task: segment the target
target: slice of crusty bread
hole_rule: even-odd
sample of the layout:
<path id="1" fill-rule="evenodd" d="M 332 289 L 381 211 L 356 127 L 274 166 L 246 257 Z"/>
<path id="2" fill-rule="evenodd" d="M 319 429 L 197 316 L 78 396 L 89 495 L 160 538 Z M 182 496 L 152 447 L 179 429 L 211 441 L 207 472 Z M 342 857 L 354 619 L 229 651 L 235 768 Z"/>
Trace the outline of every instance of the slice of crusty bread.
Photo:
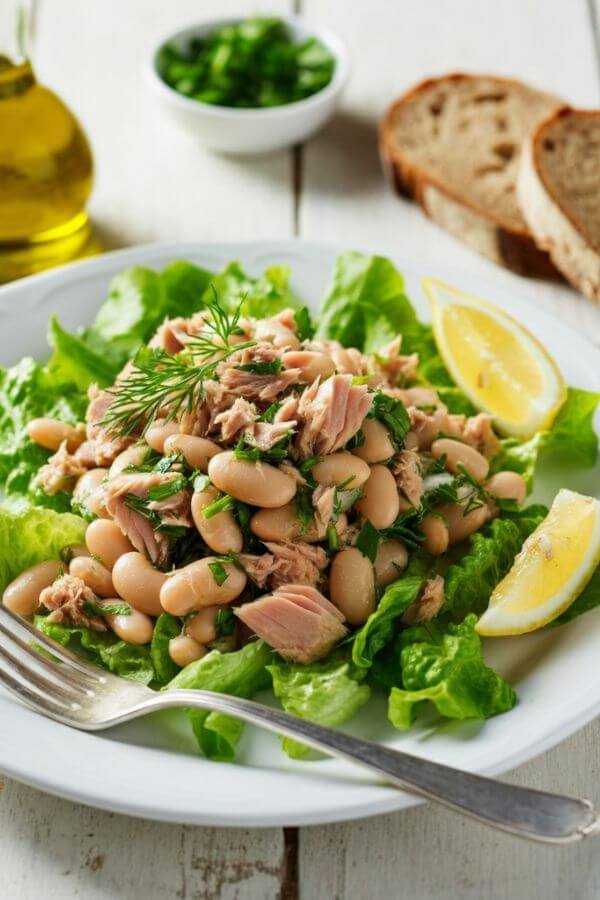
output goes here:
<path id="1" fill-rule="evenodd" d="M 522 141 L 535 124 L 561 103 L 558 99 L 515 81 L 489 76 L 476 76 L 456 73 L 422 82 L 394 102 L 387 111 L 380 128 L 380 145 L 383 161 L 397 190 L 417 200 L 431 218 L 484 255 L 522 274 L 552 276 L 557 274 L 546 253 L 538 249 L 517 205 L 515 190 Z"/>
<path id="2" fill-rule="evenodd" d="M 517 195 L 523 215 L 540 246 L 547 250 L 558 269 L 588 298 L 600 302 L 600 110 L 578 110 L 564 106 L 539 123 L 525 144 L 520 165 Z"/>

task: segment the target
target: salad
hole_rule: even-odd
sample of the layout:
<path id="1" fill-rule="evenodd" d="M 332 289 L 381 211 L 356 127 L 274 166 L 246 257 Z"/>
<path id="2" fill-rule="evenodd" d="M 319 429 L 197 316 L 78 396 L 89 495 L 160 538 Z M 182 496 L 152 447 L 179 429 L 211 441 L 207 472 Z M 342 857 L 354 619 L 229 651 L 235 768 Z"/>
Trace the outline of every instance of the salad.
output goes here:
<path id="1" fill-rule="evenodd" d="M 45 365 L 29 358 L 0 373 L 0 479 L 5 494 L 0 513 L 0 588 L 5 606 L 32 619 L 40 631 L 101 667 L 159 690 L 194 687 L 249 697 L 268 688 L 288 712 L 334 727 L 352 718 L 376 691 L 387 693 L 389 721 L 398 729 L 409 728 L 426 706 L 449 719 L 484 719 L 509 710 L 516 702 L 515 690 L 482 658 L 482 628 L 500 590 L 505 607 L 521 577 L 531 590 L 539 567 L 559 558 L 565 516 L 590 516 L 590 553 L 565 603 L 552 594 L 552 620 L 565 621 L 600 604 L 597 501 L 562 491 L 552 509 L 527 502 L 539 457 L 561 456 L 576 466 L 593 466 L 599 450 L 592 420 L 600 396 L 556 383 L 556 394 L 533 432 L 502 422 L 477 408 L 479 377 L 473 390 L 450 375 L 449 343 L 415 315 L 400 274 L 388 259 L 351 252 L 339 256 L 316 318 L 289 288 L 289 270 L 275 264 L 253 279 L 235 261 L 217 274 L 180 261 L 159 272 L 137 267 L 118 275 L 93 324 L 73 335 L 53 317 L 48 331 L 52 354 Z M 188 711 L 199 746 L 209 758 L 233 759 L 243 725 L 222 713 Z M 301 759 L 311 752 L 293 740 L 283 739 L 284 752 Z"/>

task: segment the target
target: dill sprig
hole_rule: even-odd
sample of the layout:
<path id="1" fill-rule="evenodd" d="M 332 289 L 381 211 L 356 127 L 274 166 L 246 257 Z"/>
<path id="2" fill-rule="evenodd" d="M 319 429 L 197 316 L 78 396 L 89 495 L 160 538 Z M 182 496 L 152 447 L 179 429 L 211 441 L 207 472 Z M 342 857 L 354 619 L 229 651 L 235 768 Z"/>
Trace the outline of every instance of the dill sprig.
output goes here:
<path id="1" fill-rule="evenodd" d="M 204 397 L 204 382 L 214 377 L 218 364 L 236 352 L 255 345 L 255 340 L 233 344 L 229 343 L 232 337 L 243 333 L 239 323 L 242 300 L 231 316 L 223 308 L 213 287 L 214 301 L 206 303 L 206 308 L 210 313 L 203 331 L 189 341 L 183 351 L 175 355 L 168 354 L 165 350 L 143 347 L 135 356 L 131 373 L 109 391 L 115 396 L 101 424 L 111 432 L 123 436 L 146 431 L 159 416 L 169 421 L 186 412 L 191 413 Z"/>

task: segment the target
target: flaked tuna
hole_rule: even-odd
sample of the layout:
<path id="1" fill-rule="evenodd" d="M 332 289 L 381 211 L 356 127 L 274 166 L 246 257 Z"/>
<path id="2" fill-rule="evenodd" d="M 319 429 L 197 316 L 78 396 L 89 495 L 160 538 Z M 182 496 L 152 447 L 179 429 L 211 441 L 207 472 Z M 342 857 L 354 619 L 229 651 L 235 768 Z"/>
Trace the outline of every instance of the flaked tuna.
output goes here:
<path id="1" fill-rule="evenodd" d="M 423 490 L 423 481 L 421 461 L 417 452 L 413 450 L 402 450 L 392 461 L 391 470 L 395 478 L 399 491 L 412 507 L 419 506 Z"/>
<path id="2" fill-rule="evenodd" d="M 188 489 L 183 489 L 161 500 L 149 500 L 150 489 L 164 485 L 179 477 L 178 473 L 131 473 L 120 474 L 108 482 L 106 503 L 108 511 L 122 531 L 138 551 L 145 554 L 153 564 L 163 567 L 166 563 L 169 553 L 169 540 L 166 534 L 156 530 L 155 524 L 144 512 L 159 515 L 162 525 L 182 525 L 189 528 L 192 523 L 190 511 L 191 498 Z M 137 510 L 131 498 L 137 498 L 143 502 L 143 511 Z"/>
<path id="3" fill-rule="evenodd" d="M 294 453 L 302 460 L 314 455 L 323 456 L 342 448 L 358 431 L 371 407 L 373 394 L 369 394 L 367 385 L 356 385 L 352 383 L 352 376 L 336 374 L 323 382 L 316 381 L 302 394 L 298 406 L 298 431 L 294 446 Z"/>
<path id="4" fill-rule="evenodd" d="M 237 397 L 230 408 L 218 414 L 215 418 L 215 424 L 219 426 L 221 431 L 221 438 L 226 444 L 236 440 L 239 434 L 246 429 L 253 425 L 258 416 L 258 412 L 256 406 L 241 397 Z"/>
<path id="5" fill-rule="evenodd" d="M 69 453 L 66 440 L 60 446 L 57 452 L 51 456 L 46 464 L 41 467 L 34 482 L 43 489 L 47 494 L 52 495 L 62 490 L 68 490 L 72 489 L 76 481 L 89 467 L 76 455 Z"/>
<path id="6" fill-rule="evenodd" d="M 95 615 L 89 615 L 85 610 L 85 603 L 97 602 L 97 598 L 91 589 L 78 577 L 67 574 L 57 579 L 53 584 L 43 589 L 39 599 L 40 605 L 52 611 L 46 621 L 72 626 L 80 626 L 89 627 L 99 631 L 107 630 L 103 617 Z"/>
<path id="7" fill-rule="evenodd" d="M 427 580 L 423 586 L 416 600 L 407 609 L 402 618 L 403 623 L 409 625 L 429 621 L 437 615 L 443 605 L 444 599 L 444 577 L 437 575 L 432 578 Z"/>
<path id="8" fill-rule="evenodd" d="M 278 371 L 261 373 L 259 368 L 271 366 L 276 369 L 281 362 L 281 351 L 271 343 L 260 342 L 253 346 L 233 353 L 217 366 L 217 376 L 224 391 L 229 395 L 242 397 L 249 401 L 260 401 L 264 403 L 270 403 L 276 399 L 291 386 L 299 383 L 300 369 L 286 369 L 282 368 Z"/>
<path id="9" fill-rule="evenodd" d="M 335 644 L 347 635 L 347 630 L 343 624 L 343 615 L 314 587 L 290 583 L 282 585 L 274 592 L 257 600 L 234 609 L 234 613 L 244 624 L 276 650 L 284 659 L 304 664 L 311 663 L 327 655 Z"/>
<path id="10" fill-rule="evenodd" d="M 320 582 L 322 571 L 326 568 L 328 561 L 327 555 L 321 547 L 301 541 L 295 542 L 264 542 L 269 552 L 261 555 L 241 554 L 240 560 L 247 574 L 261 588 L 267 584 L 272 588 L 291 582 L 315 586 Z"/>

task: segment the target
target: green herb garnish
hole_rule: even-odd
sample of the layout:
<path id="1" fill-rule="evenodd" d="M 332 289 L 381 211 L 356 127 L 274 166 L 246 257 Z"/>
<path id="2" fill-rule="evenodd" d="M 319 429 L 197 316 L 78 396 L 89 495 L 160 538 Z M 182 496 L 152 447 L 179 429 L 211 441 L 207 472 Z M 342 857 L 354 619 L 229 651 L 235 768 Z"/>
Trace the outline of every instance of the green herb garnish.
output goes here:
<path id="1" fill-rule="evenodd" d="M 164 45 L 159 52 L 158 68 L 161 78 L 171 87 L 183 95 L 204 103 L 239 108 L 257 108 L 278 106 L 302 100 L 323 89 L 331 81 L 335 66 L 334 58 L 327 48 L 314 37 L 299 43 L 294 43 L 284 22 L 277 18 L 254 18 L 218 28 L 206 37 L 192 39 L 184 49 L 171 45 Z"/>

